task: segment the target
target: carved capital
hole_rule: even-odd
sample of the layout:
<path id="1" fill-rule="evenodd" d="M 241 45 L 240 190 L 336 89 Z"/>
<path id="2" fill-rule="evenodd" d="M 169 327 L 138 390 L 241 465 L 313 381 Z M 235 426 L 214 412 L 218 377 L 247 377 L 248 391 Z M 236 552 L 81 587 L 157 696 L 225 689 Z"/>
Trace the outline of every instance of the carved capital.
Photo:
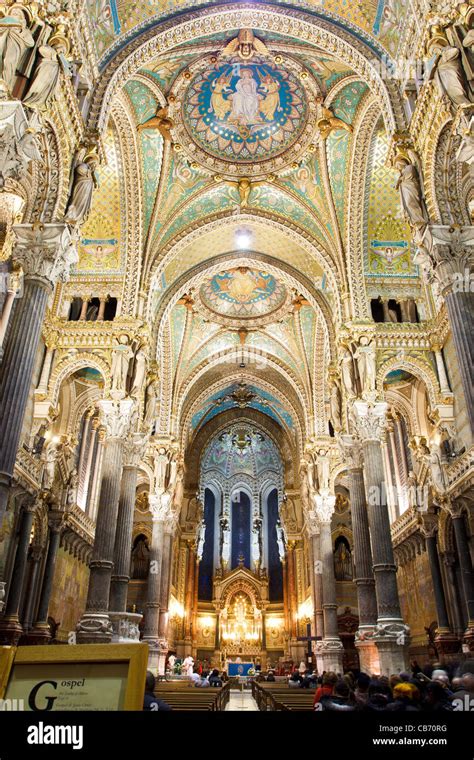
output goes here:
<path id="1" fill-rule="evenodd" d="M 20 224 L 12 226 L 16 241 L 13 252 L 13 260 L 21 266 L 25 275 L 43 278 L 53 287 L 57 281 L 65 282 L 69 279 L 71 266 L 78 261 L 78 256 L 75 237 L 73 238 L 67 225 L 62 223 L 47 223 L 35 222 L 31 224 Z"/>
<path id="2" fill-rule="evenodd" d="M 340 448 L 342 457 L 346 464 L 349 471 L 360 469 L 362 469 L 363 461 L 362 449 L 359 441 L 354 436 L 346 435 L 342 435 L 339 441 Z"/>
<path id="3" fill-rule="evenodd" d="M 334 512 L 336 497 L 330 494 L 319 494 L 315 497 L 316 505 L 316 513 L 321 524 L 326 524 L 330 523 Z"/>
<path id="4" fill-rule="evenodd" d="M 469 290 L 469 278 L 474 268 L 474 226 L 463 227 L 442 225 L 431 225 L 426 230 L 417 252 L 415 259 L 424 271 L 428 281 L 438 283 L 441 295 L 444 297 L 453 292 Z"/>
<path id="5" fill-rule="evenodd" d="M 308 510 L 306 517 L 306 525 L 309 537 L 311 537 L 320 535 L 320 524 L 318 515 L 315 510 Z"/>
<path id="6" fill-rule="evenodd" d="M 139 467 L 140 463 L 143 461 L 148 443 L 148 435 L 134 433 L 125 440 L 123 446 L 123 466 L 135 468 Z"/>
<path id="7" fill-rule="evenodd" d="M 105 430 L 107 439 L 124 439 L 128 433 L 135 413 L 135 402 L 131 399 L 127 398 L 118 401 L 109 399 L 104 399 L 99 401 L 99 405 L 101 417 L 101 423 Z"/>
<path id="8" fill-rule="evenodd" d="M 172 499 L 169 493 L 165 491 L 166 492 L 155 494 L 150 494 L 148 501 L 150 510 L 152 514 L 152 518 L 154 522 L 160 522 L 167 523 L 175 519 L 172 510 Z"/>
<path id="9" fill-rule="evenodd" d="M 387 410 L 388 406 L 386 402 L 369 403 L 361 401 L 357 401 L 353 403 L 352 418 L 352 422 L 356 433 L 362 442 L 373 441 L 379 441 L 383 439 L 387 424 Z"/>

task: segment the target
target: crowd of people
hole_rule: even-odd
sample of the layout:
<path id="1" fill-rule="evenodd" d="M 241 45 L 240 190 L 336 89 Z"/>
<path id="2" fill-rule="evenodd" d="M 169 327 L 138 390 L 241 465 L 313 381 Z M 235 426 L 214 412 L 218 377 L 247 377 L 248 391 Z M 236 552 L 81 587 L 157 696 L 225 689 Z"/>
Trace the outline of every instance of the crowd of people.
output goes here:
<path id="1" fill-rule="evenodd" d="M 410 672 L 403 672 L 389 676 L 371 676 L 363 672 L 340 674 L 333 672 L 325 672 L 321 675 L 296 667 L 287 680 L 290 688 L 315 688 L 314 706 L 316 711 L 328 710 L 333 711 L 411 712 L 474 711 L 474 662 L 444 668 L 439 665 L 420 668 L 415 661 Z M 265 680 L 275 681 L 274 673 L 270 670 Z"/>

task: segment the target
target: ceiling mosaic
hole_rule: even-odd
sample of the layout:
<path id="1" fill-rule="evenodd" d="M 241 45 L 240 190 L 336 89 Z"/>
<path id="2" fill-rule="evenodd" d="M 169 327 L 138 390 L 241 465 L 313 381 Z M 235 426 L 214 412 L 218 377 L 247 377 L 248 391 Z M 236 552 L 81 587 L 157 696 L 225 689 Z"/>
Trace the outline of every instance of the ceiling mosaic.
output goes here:
<path id="1" fill-rule="evenodd" d="M 413 255 L 409 225 L 404 218 L 397 187 L 397 173 L 387 165 L 389 142 L 384 128 L 378 128 L 373 137 L 370 158 L 367 213 L 367 244 L 365 262 L 366 275 L 370 277 L 412 277 L 417 275 L 417 269 L 413 262 Z"/>
<path id="2" fill-rule="evenodd" d="M 263 319 L 278 319 L 277 312 L 284 307 L 288 308 L 289 296 L 286 286 L 272 275 L 262 271 L 245 267 L 239 267 L 218 274 L 207 280 L 202 284 L 199 294 L 202 303 L 211 316 L 220 321 L 224 318 L 224 322 L 245 321 L 251 320 L 253 325 Z"/>
<path id="3" fill-rule="evenodd" d="M 218 6 L 224 3 L 205 0 L 164 0 L 158 3 L 154 0 L 87 0 L 87 9 L 93 36 L 97 57 L 106 61 L 108 56 L 118 50 L 125 42 L 153 23 L 189 9 L 196 9 L 200 6 Z M 283 6 L 287 5 L 314 13 L 315 16 L 330 18 L 346 24 L 355 35 L 368 42 L 376 42 L 392 54 L 396 52 L 400 35 L 407 13 L 411 11 L 411 6 L 402 0 L 365 0 L 355 3 L 351 0 L 274 0 L 273 4 Z"/>
<path id="4" fill-rule="evenodd" d="M 259 411 L 273 419 L 279 424 L 285 426 L 290 430 L 294 430 L 294 423 L 291 413 L 284 407 L 282 403 L 271 394 L 256 385 L 248 385 L 242 382 L 231 384 L 223 390 L 210 396 L 193 416 L 191 425 L 194 431 L 208 423 L 211 419 L 227 410 L 239 408 L 249 408 Z M 243 406 L 242 398 L 245 398 L 245 405 Z"/>
<path id="5" fill-rule="evenodd" d="M 98 274 L 121 271 L 123 267 L 121 244 L 121 227 L 122 209 L 126 208 L 122 194 L 124 182 L 117 135 L 111 127 L 107 132 L 105 140 L 105 148 L 106 162 L 97 169 L 96 185 L 90 214 L 88 219 L 82 227 L 82 235 L 78 248 L 79 260 L 76 266 L 76 272 Z"/>

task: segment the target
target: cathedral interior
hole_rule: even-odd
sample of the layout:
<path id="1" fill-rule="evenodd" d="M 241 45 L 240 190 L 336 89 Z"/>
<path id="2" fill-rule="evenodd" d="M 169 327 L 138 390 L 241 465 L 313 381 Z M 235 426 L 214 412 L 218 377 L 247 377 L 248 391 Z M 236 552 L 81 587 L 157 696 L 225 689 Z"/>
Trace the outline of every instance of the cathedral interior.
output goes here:
<path id="1" fill-rule="evenodd" d="M 472 3 L 389 0 L 265 0 L 250 2 L 91 0 L 2 0 L 0 7 L 0 644 L 17 646 L 147 641 L 151 671 L 162 675 L 169 655 L 224 666 L 237 658 L 267 668 L 308 661 L 320 671 L 358 670 L 389 675 L 417 663 L 461 661 L 474 653 L 474 387 L 473 379 L 474 160 L 474 8 Z"/>

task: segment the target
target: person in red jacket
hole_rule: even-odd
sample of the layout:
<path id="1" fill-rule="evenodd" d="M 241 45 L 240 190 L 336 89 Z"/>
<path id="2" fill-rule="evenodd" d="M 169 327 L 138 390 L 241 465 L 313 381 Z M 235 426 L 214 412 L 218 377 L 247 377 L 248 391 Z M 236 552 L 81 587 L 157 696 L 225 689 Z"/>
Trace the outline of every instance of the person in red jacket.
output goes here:
<path id="1" fill-rule="evenodd" d="M 333 691 L 333 688 L 338 679 L 337 680 L 337 675 L 333 672 L 328 672 L 323 675 L 322 685 L 317 688 L 315 694 L 314 703 L 315 707 L 320 701 L 322 697 L 331 695 Z"/>

